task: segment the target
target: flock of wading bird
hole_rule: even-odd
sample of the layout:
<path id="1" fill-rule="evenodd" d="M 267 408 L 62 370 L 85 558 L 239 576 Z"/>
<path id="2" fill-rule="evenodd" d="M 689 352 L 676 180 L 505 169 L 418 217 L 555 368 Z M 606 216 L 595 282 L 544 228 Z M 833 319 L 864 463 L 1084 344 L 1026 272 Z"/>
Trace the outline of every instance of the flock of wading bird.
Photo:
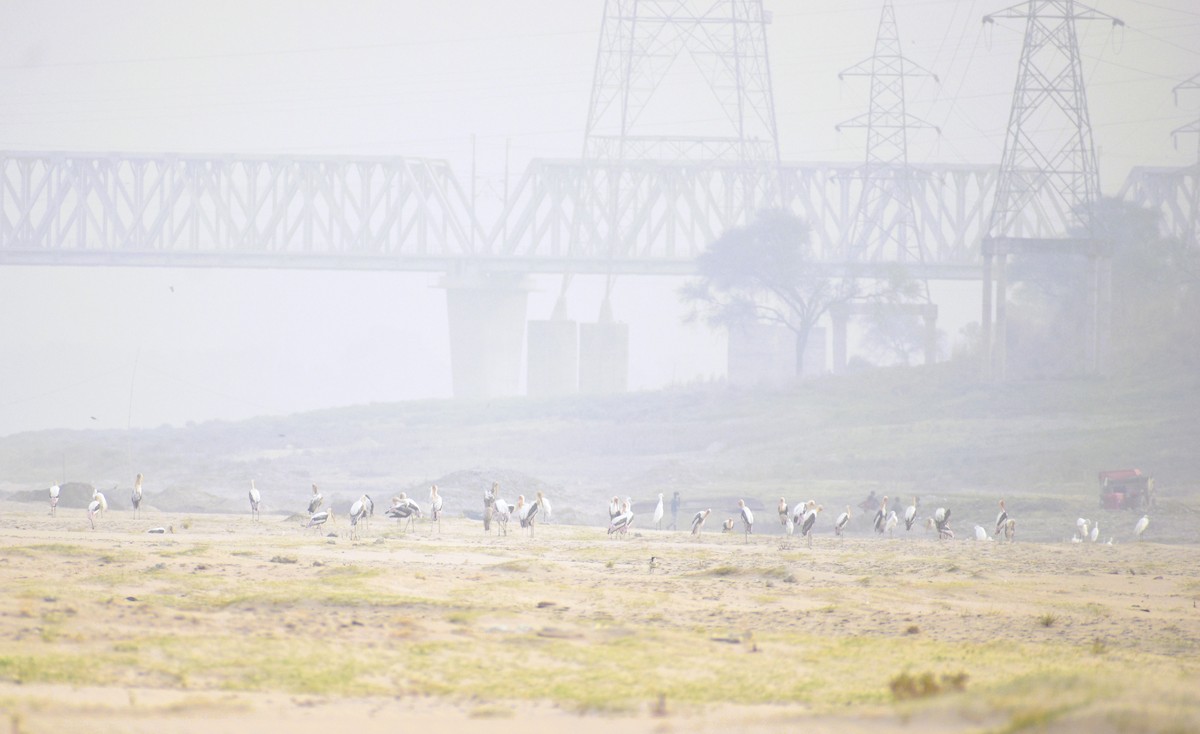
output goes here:
<path id="1" fill-rule="evenodd" d="M 507 535 L 509 521 L 515 516 L 521 528 L 527 528 L 532 538 L 539 518 L 551 520 L 552 504 L 540 490 L 530 502 L 521 494 L 513 506 L 500 497 L 500 484 L 495 481 L 484 494 L 483 530 L 490 533 L 494 524 L 498 535 Z M 873 492 L 859 507 L 867 514 L 874 510 L 871 526 L 877 535 L 893 537 L 902 521 L 907 533 L 918 523 L 919 498 L 915 496 L 902 515 L 888 508 L 889 499 L 886 495 L 876 504 Z M 777 507 L 778 519 L 785 534 L 790 537 L 799 532 L 811 548 L 814 526 L 824 507 L 811 500 L 790 507 L 785 497 L 780 497 Z M 610 538 L 625 538 L 634 522 L 633 499 L 613 496 L 608 507 L 609 522 L 607 533 Z M 416 520 L 425 517 L 420 504 L 402 492 L 393 497 L 385 515 L 400 522 L 402 529 L 414 529 Z M 978 541 L 1003 540 L 1009 542 L 1014 540 L 1016 520 L 1008 515 L 1005 501 L 1001 499 L 993 530 L 989 531 L 976 523 L 973 538 Z M 321 510 L 325 498 L 314 483 L 301 528 L 319 530 L 334 520 L 333 506 Z M 368 527 L 375 510 L 374 501 L 364 492 L 351 506 L 348 512 L 351 539 L 357 539 L 360 526 Z M 951 509 L 939 506 L 923 523 L 941 539 L 953 539 L 956 535 L 950 525 Z M 730 517 L 723 521 L 721 528 L 724 533 L 732 532 L 740 518 L 746 543 L 753 532 L 755 517 L 743 499 L 738 499 L 738 518 Z M 1099 522 L 1078 517 L 1072 542 L 1098 542 L 1100 535 Z M 96 520 L 108 511 L 108 502 L 102 491 L 94 490 L 86 512 L 90 527 L 95 530 Z M 430 528 L 440 531 L 443 512 L 443 499 L 434 483 L 430 488 L 429 507 Z M 136 476 L 130 500 L 135 517 L 139 517 L 143 496 L 143 474 Z M 694 513 L 691 522 L 690 535 L 699 537 L 712 512 L 711 508 Z M 252 479 L 248 495 L 252 520 L 260 520 L 261 495 Z M 852 517 L 850 506 L 846 506 L 833 523 L 834 536 L 842 537 Z M 664 517 L 663 493 L 659 493 L 651 524 L 661 531 Z M 60 486 L 49 487 L 50 515 L 55 517 L 60 496 Z M 1148 516 L 1144 515 L 1136 523 L 1134 533 L 1139 540 L 1149 524 Z M 154 534 L 174 532 L 173 526 L 149 528 L 146 532 Z M 1110 536 L 1106 544 L 1114 543 Z"/>

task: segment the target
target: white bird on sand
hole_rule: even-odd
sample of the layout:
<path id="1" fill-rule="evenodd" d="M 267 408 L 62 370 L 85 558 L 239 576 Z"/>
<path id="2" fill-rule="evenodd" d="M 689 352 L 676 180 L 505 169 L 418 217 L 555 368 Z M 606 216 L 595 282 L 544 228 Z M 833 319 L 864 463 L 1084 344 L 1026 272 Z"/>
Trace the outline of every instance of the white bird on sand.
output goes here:
<path id="1" fill-rule="evenodd" d="M 851 517 L 850 505 L 847 505 L 844 512 L 838 516 L 835 522 L 834 528 L 835 536 L 844 537 L 843 533 Z"/>
<path id="2" fill-rule="evenodd" d="M 697 512 L 694 516 L 691 525 L 691 534 L 694 535 L 699 536 L 706 520 L 711 513 L 711 508 Z"/>
<path id="3" fill-rule="evenodd" d="M 620 513 L 610 521 L 610 525 L 608 529 L 608 535 L 611 537 L 615 535 L 626 536 L 628 530 L 633 520 L 634 515 L 628 503 L 623 503 Z"/>
<path id="4" fill-rule="evenodd" d="M 1134 531 L 1139 540 L 1148 526 L 1149 522 L 1148 515 L 1143 515 L 1136 523 Z"/>
<path id="5" fill-rule="evenodd" d="M 948 523 L 951 515 L 951 511 L 945 508 L 938 507 L 934 515 L 931 519 L 931 527 L 937 530 L 939 540 L 944 539 L 954 539 L 954 532 L 950 528 Z"/>
<path id="6" fill-rule="evenodd" d="M 664 514 L 664 506 L 663 493 L 658 493 L 658 501 L 653 514 L 653 523 L 657 529 L 661 530 L 661 524 Z"/>
<path id="7" fill-rule="evenodd" d="M 173 526 L 169 526 L 165 528 L 163 527 L 158 527 L 147 530 L 147 534 L 159 534 L 174 533 Z"/>
<path id="8" fill-rule="evenodd" d="M 131 500 L 131 504 L 135 513 L 135 517 L 140 516 L 140 507 L 143 497 L 142 485 L 143 481 L 143 475 L 138 473 L 135 480 L 135 484 L 132 491 Z"/>
<path id="9" fill-rule="evenodd" d="M 794 527 L 802 527 L 806 519 L 808 514 L 812 512 L 816 505 L 815 501 L 811 500 L 805 502 L 801 502 L 792 508 L 792 513 L 791 522 Z"/>
<path id="10" fill-rule="evenodd" d="M 786 531 L 789 527 L 791 520 L 788 503 L 784 497 L 780 497 L 777 507 L 778 514 L 781 525 Z"/>
<path id="11" fill-rule="evenodd" d="M 498 524 L 498 534 L 507 535 L 507 524 L 510 518 L 512 508 L 506 501 L 499 497 L 495 497 L 493 508 L 493 520 Z"/>
<path id="12" fill-rule="evenodd" d="M 366 496 L 364 495 L 353 503 L 349 511 L 350 533 L 351 540 L 357 539 L 357 529 L 359 522 L 363 521 L 366 515 Z"/>
<path id="13" fill-rule="evenodd" d="M 997 515 L 994 534 L 999 537 L 1001 533 L 1005 528 L 1008 518 L 1006 509 L 1005 500 L 1003 499 L 999 500 L 1000 509 Z"/>
<path id="14" fill-rule="evenodd" d="M 622 504 L 620 500 L 617 496 L 613 496 L 610 501 L 608 513 L 609 512 L 610 521 L 622 512 Z"/>
<path id="15" fill-rule="evenodd" d="M 438 491 L 437 484 L 432 484 L 430 491 L 430 501 L 431 507 L 430 512 L 432 521 L 436 523 L 440 533 L 440 522 L 443 505 L 443 501 Z"/>
<path id="16" fill-rule="evenodd" d="M 317 512 L 323 501 L 323 498 L 318 489 L 318 486 L 314 483 L 312 486 L 312 494 L 307 509 L 308 513 L 311 515 Z"/>
<path id="17" fill-rule="evenodd" d="M 107 512 L 108 504 L 105 495 L 98 490 L 93 490 L 92 500 L 98 502 L 98 512 L 102 515 Z"/>
<path id="18" fill-rule="evenodd" d="M 990 540 L 988 534 L 984 528 L 977 524 L 974 527 L 975 539 L 978 541 L 985 541 Z"/>
<path id="19" fill-rule="evenodd" d="M 734 518 L 730 517 L 725 520 L 722 525 L 722 532 L 727 533 L 731 532 L 734 528 L 735 522 Z"/>
<path id="20" fill-rule="evenodd" d="M 1089 521 L 1083 518 L 1078 518 L 1076 522 L 1078 536 L 1079 536 L 1081 540 L 1086 540 L 1089 536 Z"/>
<path id="21" fill-rule="evenodd" d="M 421 517 L 421 511 L 417 503 L 409 498 L 403 492 L 397 496 L 392 498 L 392 505 L 386 513 L 388 516 L 401 521 L 402 529 L 406 525 L 410 528 L 415 525 L 415 519 Z"/>
<path id="22" fill-rule="evenodd" d="M 809 548 L 812 544 L 812 531 L 818 514 L 823 510 L 823 506 L 818 505 L 807 513 L 803 524 L 801 528 L 802 537 L 807 537 Z"/>
<path id="23" fill-rule="evenodd" d="M 549 522 L 551 521 L 552 511 L 551 503 L 541 490 L 536 493 L 537 499 L 538 510 L 544 521 Z"/>
<path id="24" fill-rule="evenodd" d="M 368 494 L 364 493 L 362 497 L 364 504 L 365 511 L 362 520 L 364 524 L 365 528 L 369 530 L 370 522 L 373 517 L 375 504 Z"/>
<path id="25" fill-rule="evenodd" d="M 332 506 L 331 508 L 313 514 L 303 528 L 318 528 L 318 533 L 320 527 L 332 520 L 333 514 Z"/>
<path id="26" fill-rule="evenodd" d="M 882 499 L 880 508 L 876 512 L 873 522 L 873 527 L 876 533 L 882 535 L 886 528 L 888 496 L 884 495 Z"/>
<path id="27" fill-rule="evenodd" d="M 256 520 L 260 519 L 261 496 L 259 491 L 255 486 L 254 481 L 252 478 L 249 493 L 249 500 L 252 516 L 252 520 Z"/>
<path id="28" fill-rule="evenodd" d="M 531 539 L 534 535 L 536 519 L 540 509 L 538 501 L 526 503 L 523 495 L 519 495 L 516 509 L 520 527 L 525 528 L 529 528 Z"/>
<path id="29" fill-rule="evenodd" d="M 739 507 L 739 512 L 744 528 L 744 537 L 748 543 L 748 537 L 753 531 L 754 518 L 750 508 L 746 506 L 744 500 L 739 499 L 738 503 Z"/>
<path id="30" fill-rule="evenodd" d="M 1092 526 L 1089 537 L 1091 542 L 1095 543 L 1098 539 L 1099 535 L 1099 521 L 1095 521 Z"/>
<path id="31" fill-rule="evenodd" d="M 59 485 L 55 484 L 50 486 L 48 491 L 49 493 L 50 515 L 55 517 L 57 505 L 60 497 L 60 489 Z"/>
<path id="32" fill-rule="evenodd" d="M 89 504 L 87 510 L 87 516 L 92 530 L 95 530 L 95 519 L 96 515 L 103 511 L 101 503 L 98 499 L 93 499 Z"/>
<path id="33" fill-rule="evenodd" d="M 1012 543 L 1015 531 L 1015 519 L 1009 517 L 1004 524 L 1003 533 L 1005 540 Z"/>
<path id="34" fill-rule="evenodd" d="M 906 526 L 906 531 L 911 531 L 911 529 L 916 520 L 916 515 L 918 506 L 919 498 L 914 496 L 911 504 L 905 511 L 904 518 L 904 522 Z"/>
<path id="35" fill-rule="evenodd" d="M 889 514 L 885 524 L 885 529 L 889 537 L 893 537 L 894 531 L 899 524 L 899 520 L 896 512 L 893 509 Z"/>

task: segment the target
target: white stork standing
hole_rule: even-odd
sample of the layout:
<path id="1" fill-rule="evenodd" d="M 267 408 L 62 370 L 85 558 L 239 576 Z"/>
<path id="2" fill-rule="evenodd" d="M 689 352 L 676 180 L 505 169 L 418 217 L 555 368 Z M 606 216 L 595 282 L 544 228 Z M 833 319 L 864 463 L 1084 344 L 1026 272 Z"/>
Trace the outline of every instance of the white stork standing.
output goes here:
<path id="1" fill-rule="evenodd" d="M 839 515 L 835 521 L 834 530 L 836 536 L 844 538 L 844 531 L 852 517 L 849 504 L 847 505 L 844 512 Z"/>
<path id="2" fill-rule="evenodd" d="M 507 525 L 512 509 L 504 499 L 495 496 L 493 518 L 496 522 L 498 527 L 498 534 L 507 535 Z"/>
<path id="3" fill-rule="evenodd" d="M 1095 521 L 1092 526 L 1089 536 L 1090 541 L 1093 543 L 1097 542 L 1099 537 L 1099 521 Z"/>
<path id="4" fill-rule="evenodd" d="M 1015 519 L 1009 517 L 1005 522 L 1003 532 L 1005 540 L 1012 543 L 1015 532 Z"/>
<path id="5" fill-rule="evenodd" d="M 954 538 L 954 532 L 948 525 L 951 513 L 949 509 L 938 507 L 932 519 L 930 517 L 930 525 L 937 531 L 939 540 Z"/>
<path id="6" fill-rule="evenodd" d="M 888 513 L 887 508 L 888 496 L 882 496 L 881 505 L 875 515 L 873 522 L 873 527 L 876 533 L 881 535 L 885 532 Z"/>
<path id="7" fill-rule="evenodd" d="M 1089 536 L 1089 521 L 1083 518 L 1077 518 L 1076 524 L 1077 528 L 1076 534 L 1080 541 L 1086 540 Z"/>
<path id="8" fill-rule="evenodd" d="M 810 500 L 806 502 L 800 502 L 793 508 L 792 512 L 791 523 L 793 528 L 802 526 L 808 515 L 816 506 L 815 500 Z"/>
<path id="9" fill-rule="evenodd" d="M 906 528 L 906 532 L 910 532 L 912 527 L 916 520 L 916 515 L 919 501 L 919 497 L 914 496 L 911 505 L 905 509 L 904 517 L 904 521 Z"/>
<path id="10" fill-rule="evenodd" d="M 365 509 L 363 520 L 366 529 L 369 531 L 370 522 L 373 518 L 375 504 L 368 494 L 363 493 L 362 497 Z"/>
<path id="11" fill-rule="evenodd" d="M 653 514 L 653 523 L 657 529 L 661 530 L 661 524 L 664 514 L 664 504 L 663 493 L 658 493 L 658 501 Z"/>
<path id="12" fill-rule="evenodd" d="M 135 518 L 140 516 L 140 507 L 143 497 L 142 482 L 143 484 L 143 475 L 138 473 L 135 480 L 135 484 L 132 491 L 131 500 L 131 504 L 135 513 Z"/>
<path id="13" fill-rule="evenodd" d="M 48 492 L 49 493 L 50 515 L 55 517 L 57 505 L 60 497 L 60 488 L 58 484 L 50 485 Z"/>
<path id="14" fill-rule="evenodd" d="M 1002 499 L 998 501 L 1000 509 L 997 515 L 994 534 L 999 537 L 1004 530 L 1008 519 L 1006 508 L 1005 500 Z"/>
<path id="15" fill-rule="evenodd" d="M 544 521 L 551 522 L 552 508 L 551 504 L 542 491 L 536 492 L 538 509 Z"/>
<path id="16" fill-rule="evenodd" d="M 106 513 L 108 509 L 108 504 L 105 495 L 98 490 L 93 490 L 93 501 L 98 502 L 98 512 L 102 515 Z"/>
<path id="17" fill-rule="evenodd" d="M 431 507 L 430 512 L 431 518 L 431 522 L 437 524 L 439 534 L 441 529 L 440 523 L 443 505 L 443 501 L 440 495 L 436 484 L 432 484 L 430 491 L 430 501 Z M 431 534 L 433 527 L 431 523 Z"/>
<path id="18" fill-rule="evenodd" d="M 754 517 L 752 512 L 741 498 L 738 502 L 739 508 L 739 512 L 743 526 L 745 542 L 748 542 L 748 537 L 753 531 Z"/>
<path id="19" fill-rule="evenodd" d="M 95 519 L 96 515 L 102 512 L 102 506 L 100 501 L 95 499 L 95 493 L 87 509 L 87 515 L 92 530 L 95 530 Z"/>
<path id="20" fill-rule="evenodd" d="M 885 529 L 889 538 L 894 537 L 894 532 L 899 523 L 899 519 L 897 514 L 893 509 L 889 514 L 885 523 Z"/>
<path id="21" fill-rule="evenodd" d="M 633 521 L 634 515 L 628 502 L 622 504 L 621 512 L 610 521 L 610 525 L 608 529 L 608 535 L 611 537 L 618 535 L 625 537 L 629 528 Z"/>
<path id="22" fill-rule="evenodd" d="M 520 527 L 530 529 L 530 538 L 534 537 L 536 518 L 539 512 L 539 504 L 536 500 L 530 503 L 526 503 L 523 495 L 519 495 L 516 509 Z"/>
<path id="23" fill-rule="evenodd" d="M 790 536 L 791 532 L 789 528 L 793 525 L 789 511 L 789 505 L 784 497 L 780 497 L 777 507 L 778 516 L 782 527 Z"/>
<path id="24" fill-rule="evenodd" d="M 252 516 L 252 520 L 260 520 L 261 495 L 255 486 L 254 481 L 252 478 L 249 493 L 249 500 Z"/>
<path id="25" fill-rule="evenodd" d="M 307 507 L 307 512 L 311 515 L 317 512 L 323 502 L 323 498 L 319 491 L 318 486 L 314 483 L 312 486 L 312 494 Z"/>
<path id="26" fill-rule="evenodd" d="M 976 541 L 985 541 L 990 540 L 988 534 L 984 528 L 977 524 L 974 527 L 975 537 Z"/>
<path id="27" fill-rule="evenodd" d="M 402 492 L 397 496 L 392 498 L 392 505 L 387 512 L 388 516 L 401 521 L 402 530 L 407 525 L 411 530 L 415 525 L 415 519 L 421 517 L 421 511 L 417 503 L 409 498 Z"/>
<path id="28" fill-rule="evenodd" d="M 712 510 L 710 508 L 697 512 L 694 516 L 691 525 L 691 534 L 699 537 L 704 524 Z"/>
<path id="29" fill-rule="evenodd" d="M 610 519 L 610 521 L 622 512 L 622 505 L 619 497 L 613 496 L 610 501 L 608 512 Z"/>
<path id="30" fill-rule="evenodd" d="M 802 536 L 807 538 L 808 545 L 811 549 L 812 543 L 812 531 L 818 514 L 823 510 L 823 506 L 818 505 L 807 513 L 801 529 Z"/>
<path id="31" fill-rule="evenodd" d="M 357 539 L 357 532 L 358 524 L 366 517 L 366 496 L 364 495 L 353 503 L 349 511 L 350 533 L 351 540 Z"/>
<path id="32" fill-rule="evenodd" d="M 1134 531 L 1136 537 L 1140 540 L 1149 523 L 1148 515 L 1143 515 L 1136 523 Z"/>

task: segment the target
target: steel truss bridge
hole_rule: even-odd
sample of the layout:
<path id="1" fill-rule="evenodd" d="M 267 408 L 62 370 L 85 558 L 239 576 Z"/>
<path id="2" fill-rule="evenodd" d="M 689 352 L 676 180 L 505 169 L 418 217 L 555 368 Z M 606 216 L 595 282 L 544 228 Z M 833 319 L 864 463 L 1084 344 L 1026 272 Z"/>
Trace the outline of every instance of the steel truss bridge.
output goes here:
<path id="1" fill-rule="evenodd" d="M 0 152 L 0 264 L 352 269 L 453 272 L 463 269 L 520 273 L 690 274 L 695 256 L 726 229 L 746 223 L 759 208 L 784 206 L 810 222 L 815 250 L 827 266 L 867 272 L 913 257 L 900 249 L 845 249 L 863 181 L 860 163 L 788 163 L 777 165 L 713 162 L 664 163 L 651 161 L 533 160 L 495 221 L 482 223 L 446 161 L 406 158 L 264 157 Z M 930 164 L 893 173 L 909 176 L 915 222 L 925 257 L 907 264 L 912 274 L 929 278 L 979 279 L 980 245 L 995 194 L 998 167 Z M 1199 166 L 1133 169 L 1119 196 L 1162 213 L 1165 232 L 1196 243 Z M 1065 213 L 1030 210 L 1019 224 L 1020 236 L 1046 236 Z"/>

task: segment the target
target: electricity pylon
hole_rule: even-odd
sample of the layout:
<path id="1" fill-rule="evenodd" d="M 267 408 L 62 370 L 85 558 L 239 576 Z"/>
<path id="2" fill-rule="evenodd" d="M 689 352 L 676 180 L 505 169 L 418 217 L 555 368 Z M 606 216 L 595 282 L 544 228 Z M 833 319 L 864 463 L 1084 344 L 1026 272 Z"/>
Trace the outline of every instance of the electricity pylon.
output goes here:
<path id="1" fill-rule="evenodd" d="M 1189 91 L 1200 91 L 1200 73 L 1177 85 L 1173 89 L 1176 107 L 1179 105 L 1179 100 L 1180 92 Z M 1173 141 L 1178 145 L 1178 136 L 1186 134 L 1196 134 L 1200 135 L 1200 119 L 1175 129 L 1172 132 Z M 1197 163 L 1200 164 L 1200 143 L 1198 143 L 1197 156 Z"/>
<path id="2" fill-rule="evenodd" d="M 779 151 L 766 34 L 771 15 L 764 11 L 762 0 L 606 0 L 585 133 L 584 150 L 585 159 L 679 161 L 746 161 L 778 163 Z M 720 111 L 720 118 L 695 134 L 656 132 L 642 116 L 656 98 L 669 107 L 671 90 L 663 84 L 677 64 L 686 64 L 690 58 Z"/>
<path id="3" fill-rule="evenodd" d="M 867 128 L 866 161 L 860 172 L 862 187 L 855 217 L 847 232 L 842 255 L 847 262 L 886 261 L 915 262 L 919 265 L 924 263 L 924 249 L 915 220 L 911 190 L 912 172 L 908 165 L 907 142 L 909 130 L 937 127 L 910 114 L 907 110 L 905 97 L 905 78 L 928 76 L 937 80 L 936 75 L 903 57 L 894 10 L 891 0 L 886 0 L 882 9 L 873 55 L 841 72 L 838 79 L 848 76 L 870 76 L 870 104 L 868 112 L 841 123 L 835 128 Z M 925 301 L 929 302 L 928 283 L 924 280 Z"/>
<path id="4" fill-rule="evenodd" d="M 1098 169 L 1088 109 L 1076 28 L 1076 20 L 1109 20 L 1114 26 L 1123 24 L 1121 20 L 1070 0 L 1029 0 L 983 17 L 984 24 L 1000 19 L 1025 19 L 1025 33 L 994 202 L 982 248 L 984 260 L 982 318 L 983 365 L 985 377 L 1004 379 L 1006 370 L 1006 261 L 1009 254 L 1043 255 L 1067 253 L 1086 256 L 1088 263 L 1088 318 L 1085 326 L 1086 372 L 1100 373 L 1107 344 L 1107 319 L 1111 264 L 1104 245 L 1089 236 L 1070 238 L 1067 231 L 1091 233 L 1091 209 L 1100 194 Z M 993 259 L 996 265 L 995 334 L 992 329 Z M 1029 221 L 1051 223 L 1041 231 L 1027 231 Z"/>

